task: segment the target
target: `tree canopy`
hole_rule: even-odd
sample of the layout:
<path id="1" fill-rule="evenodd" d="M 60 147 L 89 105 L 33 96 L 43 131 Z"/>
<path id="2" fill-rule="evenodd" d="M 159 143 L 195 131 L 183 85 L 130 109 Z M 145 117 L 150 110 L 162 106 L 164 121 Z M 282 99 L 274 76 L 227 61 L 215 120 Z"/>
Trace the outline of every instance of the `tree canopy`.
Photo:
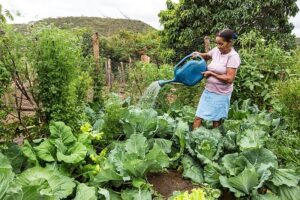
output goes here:
<path id="1" fill-rule="evenodd" d="M 206 35 L 212 35 L 224 28 L 230 28 L 236 31 L 236 33 L 240 34 L 254 30 L 260 31 L 267 40 L 274 39 L 278 40 L 281 45 L 286 48 L 291 48 L 295 43 L 295 37 L 291 33 L 294 27 L 293 24 L 288 21 L 289 17 L 295 16 L 298 11 L 299 10 L 295 0 L 229 0 L 225 1 L 221 0 L 180 0 L 178 4 L 170 0 L 167 0 L 167 9 L 159 13 L 160 21 L 164 28 L 162 34 L 165 42 L 176 51 L 177 55 L 182 55 L 194 50 L 198 50 L 203 42 L 203 37 Z"/>

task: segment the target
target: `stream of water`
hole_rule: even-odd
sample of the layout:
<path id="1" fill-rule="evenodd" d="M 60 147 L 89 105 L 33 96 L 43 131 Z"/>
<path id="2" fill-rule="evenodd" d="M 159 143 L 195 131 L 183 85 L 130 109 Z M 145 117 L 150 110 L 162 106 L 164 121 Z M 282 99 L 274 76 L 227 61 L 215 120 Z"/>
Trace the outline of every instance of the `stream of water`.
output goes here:
<path id="1" fill-rule="evenodd" d="M 158 82 L 159 81 L 155 81 L 150 84 L 144 92 L 138 103 L 138 105 L 139 107 L 147 109 L 148 108 L 152 108 L 154 106 L 155 102 L 156 99 L 161 88 L 161 87 Z"/>

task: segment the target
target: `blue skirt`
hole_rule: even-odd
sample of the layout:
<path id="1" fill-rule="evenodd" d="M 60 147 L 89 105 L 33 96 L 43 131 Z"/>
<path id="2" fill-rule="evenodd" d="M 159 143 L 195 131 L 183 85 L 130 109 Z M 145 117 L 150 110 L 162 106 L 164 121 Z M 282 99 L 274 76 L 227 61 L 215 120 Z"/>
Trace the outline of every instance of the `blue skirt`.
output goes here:
<path id="1" fill-rule="evenodd" d="M 202 94 L 198 105 L 196 113 L 196 117 L 198 117 L 206 120 L 215 121 L 219 121 L 219 120 L 227 118 L 230 105 L 230 103 L 231 93 L 223 95 L 211 92 L 205 89 Z"/>

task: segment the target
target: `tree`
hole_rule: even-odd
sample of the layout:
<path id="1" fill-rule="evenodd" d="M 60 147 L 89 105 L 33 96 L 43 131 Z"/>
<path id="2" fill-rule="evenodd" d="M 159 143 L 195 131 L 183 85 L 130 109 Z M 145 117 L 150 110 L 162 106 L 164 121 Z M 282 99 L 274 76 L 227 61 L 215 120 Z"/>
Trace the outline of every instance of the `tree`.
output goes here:
<path id="1" fill-rule="evenodd" d="M 288 20 L 290 16 L 295 16 L 299 9 L 298 8 L 295 0 L 229 0 L 225 1 L 221 0 L 180 0 L 179 3 L 175 3 L 170 0 L 167 0 L 167 10 L 162 11 L 159 13 L 160 21 L 164 28 L 162 32 L 163 41 L 167 43 L 169 47 L 173 48 L 179 57 L 196 50 L 203 48 L 203 39 L 205 35 L 211 35 L 216 33 L 223 28 L 231 28 L 240 34 L 254 30 L 260 31 L 267 40 L 274 38 L 285 48 L 292 48 L 295 44 L 295 37 L 291 33 L 294 27 Z"/>
<path id="2" fill-rule="evenodd" d="M 1 4 L 0 5 L 0 23 L 3 24 L 1 23 L 5 24 L 7 20 L 6 18 L 8 18 L 12 20 L 13 20 L 13 17 L 9 11 L 10 10 L 5 9 L 4 11 Z"/>

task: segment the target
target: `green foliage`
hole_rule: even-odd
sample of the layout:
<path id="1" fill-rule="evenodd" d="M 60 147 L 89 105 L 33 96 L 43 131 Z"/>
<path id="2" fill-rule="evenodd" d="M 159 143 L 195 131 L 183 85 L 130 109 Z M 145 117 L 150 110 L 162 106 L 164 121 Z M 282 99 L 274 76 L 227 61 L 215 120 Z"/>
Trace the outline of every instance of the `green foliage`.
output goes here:
<path id="1" fill-rule="evenodd" d="M 204 182 L 203 174 L 203 170 L 202 169 L 191 157 L 186 155 L 182 159 L 182 163 L 184 171 L 183 172 L 183 177 L 188 178 L 195 182 L 200 184 Z"/>
<path id="2" fill-rule="evenodd" d="M 36 140 L 32 142 L 25 141 L 22 148 L 23 154 L 28 158 L 26 168 L 15 167 L 14 171 L 19 168 L 19 174 L 14 174 L 9 162 L 18 163 L 12 159 L 8 159 L 3 155 L 4 172 L 3 180 L 7 182 L 8 187 L 4 187 L 4 195 L 30 195 L 34 197 L 54 198 L 59 199 L 72 197 L 79 198 L 88 190 L 91 199 L 107 197 L 141 199 L 141 196 L 151 199 L 153 195 L 151 187 L 145 179 L 149 172 L 160 172 L 169 167 L 178 167 L 182 163 L 183 176 L 199 184 L 207 183 L 220 189 L 227 188 L 237 197 L 241 199 L 297 199 L 300 179 L 297 166 L 293 167 L 285 167 L 271 150 L 266 148 L 266 143 L 270 140 L 269 136 L 286 128 L 270 113 L 259 111 L 245 102 L 242 107 L 233 106 L 230 114 L 236 118 L 225 121 L 223 130 L 200 128 L 190 132 L 187 121 L 184 117 L 175 119 L 166 114 L 161 115 L 153 109 L 143 109 L 132 106 L 126 107 L 119 97 L 114 94 L 106 104 L 111 104 L 106 108 L 122 109 L 121 113 L 109 118 L 105 117 L 107 110 L 97 113 L 89 110 L 87 117 L 95 124 L 83 123 L 80 133 L 73 134 L 72 129 L 61 122 L 51 123 L 49 128 L 51 135 L 47 138 Z M 187 196 L 199 199 L 201 194 L 201 198 L 212 199 L 218 198 L 220 194 L 218 190 L 204 188 L 202 192 L 182 193 L 174 198 Z M 102 132 L 107 122 L 112 122 L 110 126 L 121 126 L 112 138 L 109 132 Z M 8 154 L 7 150 L 13 147 L 9 147 L 3 152 L 8 156 L 18 155 L 18 151 Z M 77 189 L 75 194 L 75 178 L 77 182 Z"/>
<path id="3" fill-rule="evenodd" d="M 276 99 L 277 101 L 277 107 L 274 108 L 280 108 L 279 112 L 283 114 L 289 122 L 289 125 L 290 123 L 292 129 L 299 128 L 299 126 L 298 122 L 300 118 L 300 79 L 290 79 L 288 80 L 283 82 L 283 81 L 278 82 L 275 87 L 273 93 L 276 98 L 275 103 L 275 107 L 276 105 Z"/>
<path id="4" fill-rule="evenodd" d="M 260 1 L 253 1 L 249 2 L 240 0 L 228 1 L 191 1 L 183 0 L 176 3 L 169 0 L 167 2 L 167 10 L 161 11 L 159 15 L 161 23 L 164 27 L 162 34 L 164 41 L 172 48 L 176 51 L 177 58 L 196 50 L 201 49 L 203 42 L 204 35 L 213 35 L 222 29 L 229 27 L 235 30 L 238 34 L 247 33 L 254 29 L 259 31 L 269 40 L 274 36 L 279 42 L 280 46 L 287 47 L 291 47 L 295 46 L 295 38 L 291 33 L 293 29 L 293 25 L 288 21 L 288 17 L 295 16 L 298 11 L 299 10 L 295 0 L 286 2 L 284 1 L 276 1 L 270 0 L 262 2 Z"/>
<path id="5" fill-rule="evenodd" d="M 146 55 L 151 58 L 151 62 L 157 65 L 161 65 L 159 64 L 164 63 L 171 60 L 170 59 L 173 55 L 173 50 L 167 48 L 162 44 L 161 39 L 157 31 L 149 31 L 145 33 L 134 32 L 130 31 L 121 31 L 117 34 L 113 35 L 109 37 L 101 37 L 100 42 L 101 54 L 112 59 L 113 66 L 118 64 L 120 62 L 128 63 L 130 58 L 133 60 L 140 60 L 141 55 Z"/>
<path id="6" fill-rule="evenodd" d="M 278 43 L 276 41 L 268 42 L 257 32 L 252 31 L 252 32 L 242 35 L 239 41 L 241 48 L 239 51 L 242 61 L 241 65 L 234 83 L 234 90 L 232 99 L 239 101 L 250 98 L 254 104 L 266 107 L 270 107 L 273 99 L 271 94 L 274 87 L 274 83 L 279 80 L 284 80 L 288 79 L 292 69 L 295 64 L 295 60 L 291 53 L 287 52 L 279 47 Z"/>
<path id="7" fill-rule="evenodd" d="M 15 129 L 15 124 L 9 124 L 3 123 L 7 118 L 9 113 L 13 112 L 15 109 L 11 104 L 13 104 L 10 99 L 5 101 L 4 101 L 4 95 L 7 94 L 12 93 L 12 83 L 14 82 L 17 88 L 23 87 L 22 85 L 26 80 L 31 72 L 26 64 L 25 56 L 27 52 L 25 47 L 26 45 L 26 38 L 19 34 L 14 31 L 10 25 L 0 24 L 0 28 L 2 32 L 0 36 L 0 48 L 1 52 L 0 57 L 0 85 L 1 83 L 0 92 L 0 126 L 1 134 L 5 139 L 9 139 L 15 136 L 14 127 Z M 24 119 L 24 125 L 26 123 Z M 26 98 L 23 96 L 24 100 Z"/>
<path id="8" fill-rule="evenodd" d="M 213 200 L 217 199 L 221 196 L 221 192 L 219 190 L 211 188 L 208 186 L 204 186 L 206 187 L 196 188 L 192 189 L 189 193 L 188 191 L 182 192 L 174 192 L 172 196 L 167 199 L 169 200 Z"/>
<path id="9" fill-rule="evenodd" d="M 196 156 L 200 161 L 206 164 L 215 160 L 219 159 L 220 154 L 222 150 L 221 134 L 216 130 L 212 131 L 210 131 L 202 127 L 198 129 L 197 129 L 191 134 L 187 134 L 186 137 L 187 144 L 187 148 L 192 156 Z"/>
<path id="10" fill-rule="evenodd" d="M 5 9 L 4 11 L 2 6 L 0 3 L 0 23 L 1 25 L 6 23 L 7 19 L 8 18 L 12 20 L 13 20 L 13 17 L 9 11 L 10 10 Z"/>
<path id="11" fill-rule="evenodd" d="M 81 88 L 87 88 L 86 79 L 81 77 L 87 76 L 81 73 L 80 64 L 82 60 L 80 45 L 80 41 L 76 35 L 69 31 L 63 30 L 53 27 L 42 26 L 37 28 L 32 31 L 32 39 L 30 42 L 30 50 L 29 55 L 32 65 L 36 72 L 36 89 L 38 101 L 44 106 L 41 114 L 45 117 L 46 122 L 50 122 L 52 120 L 62 120 L 75 127 L 79 114 L 78 109 L 82 100 L 85 95 Z"/>
<path id="12" fill-rule="evenodd" d="M 75 185 L 72 178 L 67 177 L 56 171 L 52 169 L 48 168 L 34 167 L 27 170 L 16 176 L 12 171 L 12 168 L 7 158 L 0 153 L 1 165 L 0 169 L 1 169 L 0 195 L 1 199 L 29 199 L 33 198 L 40 199 L 38 198 L 49 199 L 61 199 L 65 198 L 71 194 Z"/>
<path id="13" fill-rule="evenodd" d="M 123 143 L 118 144 L 112 149 L 104 163 L 100 163 L 102 169 L 101 170 L 94 179 L 94 182 L 101 184 L 111 181 L 119 181 L 132 180 L 136 178 L 144 177 L 149 171 L 160 171 L 169 165 L 169 159 L 164 150 L 157 144 L 155 142 L 151 148 L 148 143 L 146 138 L 140 134 L 133 134 L 130 138 Z"/>
<path id="14" fill-rule="evenodd" d="M 90 200 L 97 200 L 96 189 L 97 188 L 87 186 L 86 184 L 82 183 L 78 185 L 77 188 L 76 196 L 74 200 L 79 200 L 83 199 Z"/>
<path id="15" fill-rule="evenodd" d="M 126 112 L 125 108 L 123 107 L 124 103 L 117 94 L 111 94 L 109 97 L 108 101 L 105 102 L 104 106 L 104 110 L 105 114 L 103 116 L 103 122 L 99 121 L 98 120 L 98 125 L 103 124 L 101 128 L 101 125 L 98 130 L 100 130 L 104 132 L 108 140 L 118 137 L 122 132 L 122 125 L 121 120 L 125 114 Z"/>
<path id="16" fill-rule="evenodd" d="M 87 153 L 87 148 L 82 142 L 84 141 L 79 141 L 73 134 L 70 127 L 66 126 L 63 122 L 56 122 L 51 124 L 50 125 L 50 133 L 51 133 L 50 137 L 42 142 L 38 146 L 32 147 L 26 140 L 23 150 L 24 154 L 31 160 L 38 164 L 39 160 L 43 160 L 47 162 L 59 161 L 67 163 L 78 163 L 84 160 Z"/>

